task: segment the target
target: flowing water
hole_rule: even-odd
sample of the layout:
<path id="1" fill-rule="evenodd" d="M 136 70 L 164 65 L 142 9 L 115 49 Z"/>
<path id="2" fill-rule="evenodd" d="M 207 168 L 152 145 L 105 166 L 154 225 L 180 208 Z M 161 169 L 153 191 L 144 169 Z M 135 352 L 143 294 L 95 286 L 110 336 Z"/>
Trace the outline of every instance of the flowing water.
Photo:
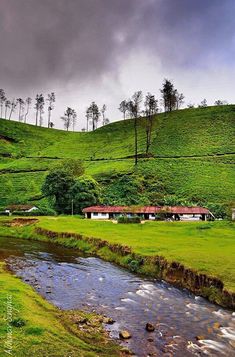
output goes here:
<path id="1" fill-rule="evenodd" d="M 125 329 L 131 333 L 132 338 L 122 343 L 133 351 L 136 356 L 176 356 L 180 357 L 189 356 L 235 356 L 235 313 L 217 306 L 208 302 L 204 299 L 190 294 L 186 291 L 175 288 L 165 282 L 142 278 L 112 264 L 93 257 L 85 257 L 72 250 L 46 243 L 7 238 L 0 238 L 0 259 L 6 259 L 14 273 L 36 289 L 42 296 L 61 309 L 80 309 L 97 312 L 115 319 L 115 324 L 106 326 L 113 338 L 118 338 L 120 330 Z M 148 332 L 144 329 L 148 321 L 155 325 L 155 332 Z M 200 336 L 200 340 L 197 340 L 196 336 Z"/>

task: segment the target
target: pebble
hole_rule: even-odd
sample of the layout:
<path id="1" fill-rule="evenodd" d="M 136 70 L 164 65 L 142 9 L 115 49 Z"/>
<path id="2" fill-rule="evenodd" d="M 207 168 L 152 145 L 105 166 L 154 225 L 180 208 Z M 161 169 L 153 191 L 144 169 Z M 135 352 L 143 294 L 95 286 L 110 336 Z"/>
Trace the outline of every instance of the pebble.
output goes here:
<path id="1" fill-rule="evenodd" d="M 203 335 L 197 335 L 196 338 L 199 342 L 199 340 L 204 340 L 205 338 L 205 336 Z"/>
<path id="2" fill-rule="evenodd" d="M 155 329 L 154 325 L 148 322 L 146 325 L 145 329 L 149 332 L 153 332 Z"/>

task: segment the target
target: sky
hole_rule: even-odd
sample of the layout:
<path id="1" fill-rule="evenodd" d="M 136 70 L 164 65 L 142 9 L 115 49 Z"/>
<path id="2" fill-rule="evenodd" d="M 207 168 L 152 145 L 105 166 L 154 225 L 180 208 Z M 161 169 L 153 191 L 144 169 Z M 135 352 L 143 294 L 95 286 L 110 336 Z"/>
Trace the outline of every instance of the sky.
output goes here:
<path id="1" fill-rule="evenodd" d="M 135 91 L 142 90 L 144 94 L 150 92 L 160 99 L 160 90 L 164 77 L 172 80 L 176 88 L 185 95 L 185 106 L 189 103 L 199 104 L 205 97 L 210 105 L 217 99 L 227 100 L 230 104 L 235 102 L 235 0 L 230 0 L 39 0 L 0 0 L 0 88 L 4 89 L 9 99 L 29 96 L 35 98 L 36 94 L 55 92 L 56 96 L 55 108 L 52 114 L 52 120 L 57 128 L 63 128 L 61 117 L 68 105 L 78 112 L 77 130 L 81 130 L 85 125 L 85 110 L 93 100 L 100 106 L 107 104 L 107 117 L 112 121 L 121 120 L 121 114 L 118 110 L 119 103 L 124 99 L 128 99 Z M 35 120 L 35 112 L 32 107 L 29 120 L 32 124 Z M 44 121 L 46 125 L 46 112 Z"/>

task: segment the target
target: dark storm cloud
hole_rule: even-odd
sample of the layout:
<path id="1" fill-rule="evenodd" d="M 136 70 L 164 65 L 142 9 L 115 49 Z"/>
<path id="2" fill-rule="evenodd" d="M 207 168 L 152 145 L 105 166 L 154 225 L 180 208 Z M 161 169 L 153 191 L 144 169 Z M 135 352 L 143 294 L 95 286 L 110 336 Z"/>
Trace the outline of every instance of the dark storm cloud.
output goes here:
<path id="1" fill-rule="evenodd" d="M 87 88 L 93 88 L 98 92 L 102 91 L 101 85 L 103 77 L 110 78 L 117 78 L 115 83 L 116 87 L 112 87 L 113 93 L 121 92 L 118 81 L 119 72 L 128 60 L 128 56 L 135 56 L 136 64 L 140 60 L 138 55 L 143 53 L 161 63 L 163 70 L 161 76 L 165 76 L 174 67 L 180 73 L 187 69 L 207 69 L 216 64 L 223 66 L 231 65 L 234 61 L 235 49 L 235 29 L 234 20 L 235 0 L 53 0 L 0 0 L 0 86 L 6 89 L 10 96 L 21 95 L 34 95 L 38 91 L 54 90 L 62 93 L 67 84 L 71 84 L 70 92 L 67 97 L 86 84 Z M 90 97 L 85 92 L 84 99 L 90 101 Z M 64 99 L 63 108 L 68 99 Z M 141 83 L 137 84 L 141 89 Z M 59 108 L 60 112 L 64 109 Z"/>
<path id="2" fill-rule="evenodd" d="M 68 0 L 1 0 L 0 7 L 0 76 L 2 81 L 21 86 L 33 86 L 39 82 L 53 80 L 63 80 L 76 77 L 81 80 L 95 78 L 107 71 L 115 71 L 116 66 L 129 51 L 134 50 L 137 45 L 150 51 L 155 51 L 163 61 L 176 62 L 183 64 L 195 63 L 217 53 L 217 56 L 229 60 L 229 56 L 234 53 L 234 30 L 233 11 L 235 7 L 233 1 L 208 0 L 191 1 L 187 0 Z"/>

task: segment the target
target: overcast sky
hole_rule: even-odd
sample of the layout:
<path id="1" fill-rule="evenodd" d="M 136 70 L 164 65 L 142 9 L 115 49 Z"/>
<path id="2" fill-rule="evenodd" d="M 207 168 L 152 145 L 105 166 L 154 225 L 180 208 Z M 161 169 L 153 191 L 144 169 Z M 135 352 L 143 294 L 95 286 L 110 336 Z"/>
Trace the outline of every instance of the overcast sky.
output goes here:
<path id="1" fill-rule="evenodd" d="M 94 99 L 100 107 L 104 102 L 107 106 L 107 117 L 112 121 L 120 119 L 121 114 L 117 109 L 121 100 L 130 97 L 134 91 L 141 90 L 145 93 L 149 91 L 160 97 L 159 89 L 165 77 L 173 80 L 177 89 L 185 95 L 187 103 L 191 102 L 197 104 L 205 97 L 210 105 L 217 99 L 227 99 L 230 103 L 235 101 L 235 0 L 229 0 L 18 0 L 0 0 L 0 88 L 4 88 L 9 99 L 30 96 L 35 99 L 36 92 L 46 94 L 52 91 L 56 93 L 56 107 L 52 115 L 52 120 L 58 128 L 63 126 L 60 117 L 68 105 L 78 112 L 77 131 L 85 126 L 85 109 Z M 31 121 L 33 122 L 35 114 L 31 111 Z"/>

